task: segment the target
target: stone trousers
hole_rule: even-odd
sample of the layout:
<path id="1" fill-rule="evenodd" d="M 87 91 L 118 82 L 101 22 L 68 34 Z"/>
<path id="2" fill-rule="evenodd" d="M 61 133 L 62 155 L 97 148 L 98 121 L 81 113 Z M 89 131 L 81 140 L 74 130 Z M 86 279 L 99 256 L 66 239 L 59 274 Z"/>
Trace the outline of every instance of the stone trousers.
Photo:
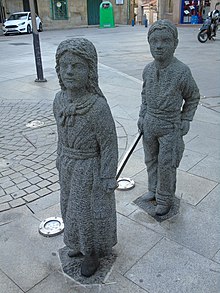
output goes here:
<path id="1" fill-rule="evenodd" d="M 184 144 L 182 136 L 180 134 L 180 128 L 179 130 L 180 123 L 174 123 L 156 118 L 149 115 L 145 115 L 143 126 L 143 144 L 145 156 L 145 162 L 147 167 L 148 177 L 148 187 L 149 191 L 155 192 L 156 196 L 157 204 L 168 205 L 172 204 L 173 199 L 175 194 L 176 186 L 176 170 L 179 165 L 181 159 L 183 154 L 184 148 Z"/>

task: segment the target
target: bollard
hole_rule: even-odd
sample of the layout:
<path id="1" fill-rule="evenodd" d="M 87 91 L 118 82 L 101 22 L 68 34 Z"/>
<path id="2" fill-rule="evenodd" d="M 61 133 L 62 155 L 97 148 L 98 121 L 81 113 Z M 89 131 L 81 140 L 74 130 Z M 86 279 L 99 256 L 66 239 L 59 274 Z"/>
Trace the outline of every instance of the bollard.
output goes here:
<path id="1" fill-rule="evenodd" d="M 148 20 L 146 18 L 144 22 L 146 28 L 147 26 L 148 28 Z"/>
<path id="2" fill-rule="evenodd" d="M 134 23 L 134 19 L 132 19 L 132 24 L 131 22 L 132 26 L 134 26 L 135 22 Z"/>

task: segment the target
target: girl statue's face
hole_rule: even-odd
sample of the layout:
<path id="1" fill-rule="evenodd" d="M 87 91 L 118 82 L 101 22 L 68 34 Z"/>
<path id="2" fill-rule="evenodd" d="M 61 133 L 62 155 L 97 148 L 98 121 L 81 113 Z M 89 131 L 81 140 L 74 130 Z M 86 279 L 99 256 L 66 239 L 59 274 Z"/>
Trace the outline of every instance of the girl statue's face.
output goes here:
<path id="1" fill-rule="evenodd" d="M 89 71 L 88 63 L 85 60 L 78 56 L 70 52 L 65 52 L 60 59 L 60 76 L 64 85 L 66 89 L 73 90 L 78 90 L 82 88 L 85 88 L 88 81 L 88 77 Z"/>

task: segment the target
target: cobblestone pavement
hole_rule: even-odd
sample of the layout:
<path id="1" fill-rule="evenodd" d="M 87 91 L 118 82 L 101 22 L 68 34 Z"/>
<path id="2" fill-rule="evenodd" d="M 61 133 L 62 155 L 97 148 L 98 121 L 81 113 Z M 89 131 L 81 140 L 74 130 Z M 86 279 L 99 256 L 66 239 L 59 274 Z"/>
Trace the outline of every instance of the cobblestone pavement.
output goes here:
<path id="1" fill-rule="evenodd" d="M 51 103 L 40 102 L 36 103 L 32 103 L 25 101 L 17 101 L 17 103 L 0 100 L 0 114 L 2 121 L 1 125 L 0 150 L 0 212 L 26 204 L 59 190 L 58 173 L 55 166 L 57 139 L 57 134 L 55 122 L 52 111 L 52 107 Z M 119 140 L 124 140 L 121 144 L 121 149 L 126 149 L 126 134 L 122 125 L 116 122 Z"/>

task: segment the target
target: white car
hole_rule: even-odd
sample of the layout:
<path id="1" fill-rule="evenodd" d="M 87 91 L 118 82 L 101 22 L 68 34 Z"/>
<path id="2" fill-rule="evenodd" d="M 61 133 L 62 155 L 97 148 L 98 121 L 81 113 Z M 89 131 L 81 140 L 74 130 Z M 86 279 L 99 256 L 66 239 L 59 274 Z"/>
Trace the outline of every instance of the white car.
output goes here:
<path id="1" fill-rule="evenodd" d="M 17 12 L 12 14 L 11 14 L 9 18 L 4 22 L 3 27 L 2 25 L 4 35 L 10 34 L 21 33 L 26 33 L 30 34 L 32 31 L 32 25 L 31 16 L 31 12 Z M 37 29 L 38 31 L 42 31 L 43 30 L 42 23 L 41 19 L 36 14 L 36 19 Z"/>

